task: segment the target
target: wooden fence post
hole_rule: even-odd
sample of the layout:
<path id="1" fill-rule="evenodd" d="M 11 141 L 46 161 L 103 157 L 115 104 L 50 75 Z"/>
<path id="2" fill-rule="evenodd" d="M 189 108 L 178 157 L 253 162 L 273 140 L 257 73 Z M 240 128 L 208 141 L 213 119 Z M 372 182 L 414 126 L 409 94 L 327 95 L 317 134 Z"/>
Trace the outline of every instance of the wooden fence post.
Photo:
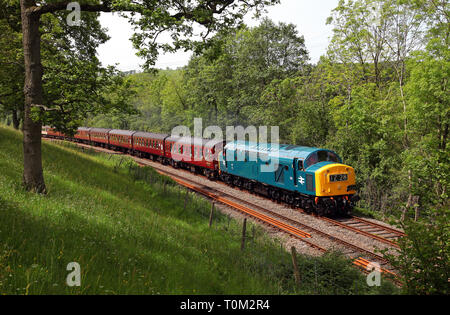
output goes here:
<path id="1" fill-rule="evenodd" d="M 212 202 L 211 205 L 211 209 L 209 221 L 209 227 L 213 226 L 212 225 L 214 212 L 214 202 Z"/>
<path id="2" fill-rule="evenodd" d="M 296 254 L 296 250 L 294 246 L 292 246 L 291 249 L 292 260 L 294 272 L 294 275 L 297 286 L 299 286 L 301 281 L 300 274 L 300 273 L 298 269 L 297 259 Z"/>
<path id="3" fill-rule="evenodd" d="M 247 217 L 246 219 L 245 217 L 243 223 L 242 237 L 241 246 L 241 250 L 244 250 L 245 246 L 246 230 Z"/>

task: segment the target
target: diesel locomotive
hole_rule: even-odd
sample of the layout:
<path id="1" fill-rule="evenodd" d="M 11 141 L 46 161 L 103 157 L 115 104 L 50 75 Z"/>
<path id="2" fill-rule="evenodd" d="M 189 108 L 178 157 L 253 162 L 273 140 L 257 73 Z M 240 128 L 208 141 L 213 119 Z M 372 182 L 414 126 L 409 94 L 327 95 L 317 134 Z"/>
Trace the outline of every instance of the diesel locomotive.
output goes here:
<path id="1" fill-rule="evenodd" d="M 343 163 L 338 154 L 330 150 L 318 148 L 292 145 L 264 143 L 256 143 L 245 141 L 233 141 L 229 142 L 205 139 L 176 137 L 166 134 L 97 128 L 80 127 L 72 138 L 45 126 L 42 133 L 44 137 L 64 139 L 120 151 L 192 171 L 243 189 L 269 197 L 273 200 L 304 209 L 306 212 L 321 215 L 350 214 L 355 204 L 359 199 L 355 184 L 355 169 Z"/>

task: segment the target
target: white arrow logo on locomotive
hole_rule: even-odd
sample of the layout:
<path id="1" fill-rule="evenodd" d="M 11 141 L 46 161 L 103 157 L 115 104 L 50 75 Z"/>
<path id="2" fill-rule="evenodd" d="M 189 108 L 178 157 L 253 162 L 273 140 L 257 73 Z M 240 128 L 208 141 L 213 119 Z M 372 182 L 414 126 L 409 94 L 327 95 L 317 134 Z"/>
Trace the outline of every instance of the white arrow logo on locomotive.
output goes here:
<path id="1" fill-rule="evenodd" d="M 305 181 L 303 177 L 301 176 L 300 175 L 299 180 L 300 184 L 303 185 L 304 185 Z"/>

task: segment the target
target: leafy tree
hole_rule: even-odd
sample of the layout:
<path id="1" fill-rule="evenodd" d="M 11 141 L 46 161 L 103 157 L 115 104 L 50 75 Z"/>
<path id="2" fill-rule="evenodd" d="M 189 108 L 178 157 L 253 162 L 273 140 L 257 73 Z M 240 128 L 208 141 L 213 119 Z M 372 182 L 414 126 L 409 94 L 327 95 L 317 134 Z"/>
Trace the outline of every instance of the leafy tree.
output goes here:
<path id="1" fill-rule="evenodd" d="M 20 24 L 18 19 L 13 15 L 18 13 L 19 7 L 4 7 L 0 5 L 0 92 L 0 104 L 3 108 L 4 114 L 7 115 L 11 114 L 14 128 L 19 129 L 19 126 L 23 110 L 23 58 L 21 47 Z"/>
<path id="2" fill-rule="evenodd" d="M 445 295 L 450 294 L 448 282 L 450 278 L 450 245 L 448 241 L 450 236 L 449 217 L 450 213 L 448 205 L 445 207 L 436 208 L 426 217 L 417 222 L 411 219 L 406 219 L 401 225 L 407 235 L 399 240 L 399 249 L 396 253 L 388 254 L 385 251 L 385 256 L 399 273 L 400 279 L 404 284 L 403 289 L 404 293 L 418 295 L 440 294 Z"/>
<path id="3" fill-rule="evenodd" d="M 195 105 L 195 112 L 204 113 L 204 116 L 221 126 L 230 125 L 258 125 L 267 123 L 267 111 L 276 112 L 279 108 L 269 109 L 269 105 L 277 106 L 276 103 L 267 104 L 261 98 L 267 86 L 274 82 L 281 81 L 289 77 L 299 75 L 307 70 L 308 55 L 304 43 L 303 37 L 299 35 L 294 25 L 281 23 L 277 25 L 265 18 L 259 26 L 252 28 L 242 27 L 234 33 L 219 34 L 215 39 L 215 46 L 201 56 L 194 57 L 186 69 L 187 88 L 189 102 Z"/>
<path id="4" fill-rule="evenodd" d="M 426 211 L 426 205 L 442 206 L 448 201 L 448 193 L 450 186 L 449 149 L 447 144 L 449 135 L 450 113 L 449 105 L 450 99 L 448 88 L 448 79 L 450 75 L 450 48 L 442 43 L 442 39 L 432 39 L 425 50 L 417 53 L 409 63 L 411 70 L 411 77 L 405 88 L 407 92 L 409 102 L 411 106 L 408 117 L 412 126 L 411 137 L 416 145 L 404 153 L 405 166 L 412 170 L 412 189 L 415 195 L 419 196 L 422 210 Z M 416 158 L 421 155 L 421 159 Z"/>
<path id="5" fill-rule="evenodd" d="M 214 0 L 196 1 L 176 1 L 172 0 L 162 1 L 145 1 L 113 0 L 111 1 L 80 1 L 80 9 L 85 12 L 130 12 L 129 20 L 141 30 L 133 36 L 133 42 L 139 49 L 140 55 L 146 57 L 148 66 L 154 64 L 159 47 L 169 51 L 174 51 L 181 48 L 194 48 L 196 42 L 190 38 L 194 33 L 194 22 L 205 26 L 205 31 L 199 35 L 205 40 L 210 32 L 233 26 L 240 23 L 245 13 L 255 7 L 258 13 L 265 5 L 277 3 L 277 0 L 266 0 L 238 1 L 231 0 L 221 1 Z M 25 70 L 24 143 L 24 173 L 23 180 L 25 188 L 40 193 L 45 193 L 46 189 L 43 176 L 41 152 L 41 121 L 33 119 L 32 108 L 51 109 L 44 105 L 43 80 L 43 70 L 41 60 L 41 43 L 42 39 L 40 29 L 42 21 L 46 14 L 59 15 L 61 11 L 66 10 L 69 1 L 48 1 L 20 0 Z M 173 44 L 162 44 L 157 42 L 158 35 L 166 31 L 171 32 Z M 84 37 L 67 34 L 64 38 L 76 40 Z"/>

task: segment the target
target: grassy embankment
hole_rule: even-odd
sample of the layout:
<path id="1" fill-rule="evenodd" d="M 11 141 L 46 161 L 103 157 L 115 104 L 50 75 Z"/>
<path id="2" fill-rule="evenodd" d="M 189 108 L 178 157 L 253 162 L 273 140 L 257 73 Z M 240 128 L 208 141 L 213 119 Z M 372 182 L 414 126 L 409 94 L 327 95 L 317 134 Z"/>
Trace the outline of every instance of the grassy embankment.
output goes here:
<path id="1" fill-rule="evenodd" d="M 251 226 L 248 230 L 251 237 L 244 252 L 240 250 L 240 223 L 216 212 L 213 228 L 208 228 L 210 204 L 198 196 L 189 193 L 186 210 L 184 206 L 186 192 L 149 168 L 139 169 L 129 159 L 81 150 L 70 144 L 62 145 L 43 143 L 43 159 L 48 195 L 42 196 L 24 191 L 21 185 L 22 165 L 22 137 L 19 132 L 0 126 L 0 294 L 241 294 L 293 294 L 297 293 L 320 294 L 391 293 L 393 287 L 384 281 L 382 288 L 368 288 L 364 277 L 346 260 L 334 253 L 320 259 L 299 255 L 298 259 L 303 283 L 296 289 L 294 282 L 290 255 L 258 227 Z M 66 286 L 67 265 L 71 262 L 78 262 L 81 267 L 81 287 Z"/>

